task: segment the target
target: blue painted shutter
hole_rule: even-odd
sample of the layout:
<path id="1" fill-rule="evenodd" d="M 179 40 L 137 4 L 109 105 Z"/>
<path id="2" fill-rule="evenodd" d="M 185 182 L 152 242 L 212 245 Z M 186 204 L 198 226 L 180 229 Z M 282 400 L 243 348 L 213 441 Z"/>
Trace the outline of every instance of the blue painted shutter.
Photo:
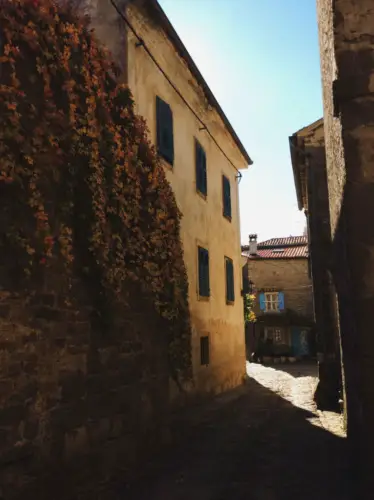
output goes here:
<path id="1" fill-rule="evenodd" d="M 207 182 L 206 159 L 206 155 L 204 150 L 198 141 L 195 141 L 195 150 L 196 172 L 196 186 L 198 191 L 207 196 Z"/>
<path id="2" fill-rule="evenodd" d="M 260 308 L 263 312 L 264 311 L 266 307 L 265 300 L 265 293 L 260 293 L 259 296 Z"/>
<path id="3" fill-rule="evenodd" d="M 157 96 L 156 99 L 156 106 L 157 140 L 157 149 L 159 154 L 169 163 L 173 166 L 174 158 L 174 152 L 173 129 L 173 117 L 171 109 L 169 105 Z"/>
<path id="4" fill-rule="evenodd" d="M 284 293 L 282 292 L 278 292 L 278 299 L 279 311 L 283 311 L 285 307 L 284 304 Z"/>
<path id="5" fill-rule="evenodd" d="M 205 297 L 209 297 L 210 293 L 209 280 L 209 255 L 208 250 L 198 246 L 198 251 L 199 273 L 199 295 Z"/>
<path id="6" fill-rule="evenodd" d="M 234 285 L 234 275 L 233 262 L 231 259 L 227 258 L 226 259 L 225 265 L 226 269 L 226 300 L 229 302 L 234 302 L 235 298 Z"/>
<path id="7" fill-rule="evenodd" d="M 230 183 L 229 179 L 225 176 L 222 177 L 223 199 L 223 215 L 227 217 L 231 218 L 231 192 Z"/>

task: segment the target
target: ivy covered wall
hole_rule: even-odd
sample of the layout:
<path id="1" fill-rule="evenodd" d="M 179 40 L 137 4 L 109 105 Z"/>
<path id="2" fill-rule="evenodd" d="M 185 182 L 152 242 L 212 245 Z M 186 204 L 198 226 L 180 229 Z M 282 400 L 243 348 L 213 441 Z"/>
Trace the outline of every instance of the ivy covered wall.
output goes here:
<path id="1" fill-rule="evenodd" d="M 144 424 L 135 435 L 137 444 L 143 439 L 149 422 L 162 423 L 168 398 L 168 379 L 170 375 L 181 385 L 191 377 L 190 322 L 188 304 L 188 285 L 180 240 L 180 213 L 155 151 L 148 140 L 146 124 L 135 114 L 130 90 L 117 81 L 118 70 L 72 2 L 58 2 L 58 6 L 51 0 L 2 0 L 0 4 L 0 34 L 2 41 L 0 60 L 0 322 L 0 383 L 10 382 L 0 398 L 0 435 L 3 429 L 7 437 L 0 447 L 11 465 L 2 484 L 12 484 L 19 479 L 17 454 L 12 454 L 14 446 L 27 451 L 33 471 L 39 458 L 53 454 L 53 462 L 68 464 L 70 455 L 99 453 L 100 447 L 89 424 L 106 427 L 101 440 L 111 442 L 114 430 L 120 437 Z M 18 415 L 1 426 L 2 415 L 16 404 L 20 406 Z M 81 438 L 73 447 L 67 437 L 72 431 Z M 29 434 L 25 430 L 35 421 L 44 422 L 35 425 Z M 24 399 L 25 383 L 31 393 Z M 102 409 L 99 416 L 93 400 Z"/>

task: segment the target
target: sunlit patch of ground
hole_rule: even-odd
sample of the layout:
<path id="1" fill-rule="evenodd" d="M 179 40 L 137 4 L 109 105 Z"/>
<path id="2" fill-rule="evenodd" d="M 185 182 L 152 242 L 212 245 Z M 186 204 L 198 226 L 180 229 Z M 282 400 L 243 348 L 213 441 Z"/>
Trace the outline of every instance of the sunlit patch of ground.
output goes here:
<path id="1" fill-rule="evenodd" d="M 341 415 L 331 412 L 322 412 L 317 409 L 313 399 L 313 395 L 318 381 L 317 370 L 317 366 L 311 363 L 305 364 L 266 366 L 260 364 L 247 362 L 247 374 L 264 387 L 272 391 L 295 406 L 313 413 L 314 416 L 307 419 L 311 424 L 324 429 L 339 437 L 346 437 L 343 425 L 343 419 Z"/>

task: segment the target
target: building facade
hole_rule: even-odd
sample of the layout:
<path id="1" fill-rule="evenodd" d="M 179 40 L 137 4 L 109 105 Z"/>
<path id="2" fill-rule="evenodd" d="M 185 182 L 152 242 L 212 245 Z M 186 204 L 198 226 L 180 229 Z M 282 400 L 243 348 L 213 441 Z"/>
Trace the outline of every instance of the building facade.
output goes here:
<path id="1" fill-rule="evenodd" d="M 290 150 L 299 210 L 304 210 L 307 221 L 310 265 L 313 285 L 314 316 L 316 327 L 316 334 L 319 370 L 319 383 L 315 394 L 315 398 L 318 408 L 325 410 L 340 410 L 339 402 L 341 395 L 341 372 L 339 338 L 337 328 L 337 320 L 333 297 L 330 256 L 331 246 L 331 234 L 328 193 L 323 118 L 296 132 L 289 138 Z"/>
<path id="2" fill-rule="evenodd" d="M 140 0 L 116 2 L 117 10 L 109 1 L 92 2 L 92 20 L 98 34 L 115 56 L 121 66 L 123 77 L 128 83 L 133 95 L 137 112 L 144 117 L 148 126 L 150 139 L 155 144 L 183 216 L 181 229 L 185 260 L 189 281 L 189 297 L 192 325 L 192 354 L 195 391 L 201 393 L 222 391 L 240 384 L 245 374 L 245 355 L 241 265 L 238 184 L 241 169 L 247 168 L 251 160 L 177 34 L 157 2 Z"/>
<path id="3" fill-rule="evenodd" d="M 372 0 L 355 1 L 351 0 L 317 0 L 323 94 L 326 160 L 332 242 L 332 266 L 339 318 L 346 410 L 348 440 L 352 448 L 352 461 L 362 475 L 362 491 L 357 492 L 357 498 L 367 498 L 368 492 L 374 490 L 374 429 L 372 424 L 374 417 L 374 385 L 373 381 L 374 349 L 373 323 L 374 317 L 374 228 L 372 222 L 374 211 L 374 163 L 373 159 L 374 115 L 373 83 L 374 79 L 374 13 Z"/>
<path id="4" fill-rule="evenodd" d="M 276 238 L 259 243 L 257 247 L 252 244 L 242 247 L 242 256 L 244 260 L 244 278 L 250 280 L 252 289 L 256 296 L 256 302 L 254 310 L 257 318 L 254 329 L 256 357 L 275 357 L 308 358 L 315 354 L 314 335 L 312 284 L 309 271 L 307 238 L 303 236 L 298 237 Z"/>

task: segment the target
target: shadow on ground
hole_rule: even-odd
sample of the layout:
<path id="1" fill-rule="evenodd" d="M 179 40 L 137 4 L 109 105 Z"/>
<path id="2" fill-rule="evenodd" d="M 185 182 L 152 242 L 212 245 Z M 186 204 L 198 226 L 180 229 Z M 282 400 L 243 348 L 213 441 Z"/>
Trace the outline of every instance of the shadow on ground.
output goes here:
<path id="1" fill-rule="evenodd" d="M 121 488 L 118 497 L 128 500 L 274 500 L 290 499 L 311 500 L 351 500 L 352 478 L 347 468 L 346 453 L 346 441 L 311 423 L 317 417 L 314 413 L 296 407 L 250 378 L 244 387 L 222 396 L 203 406 L 175 416 L 172 427 L 175 438 L 172 446 L 156 457 L 146 466 L 135 483 Z"/>
<path id="2" fill-rule="evenodd" d="M 278 364 L 266 365 L 267 368 L 273 369 L 279 372 L 283 372 L 293 376 L 294 378 L 301 377 L 311 376 L 312 377 L 318 377 L 318 367 L 317 363 L 312 361 L 307 362 L 288 363 L 282 364 Z"/>

